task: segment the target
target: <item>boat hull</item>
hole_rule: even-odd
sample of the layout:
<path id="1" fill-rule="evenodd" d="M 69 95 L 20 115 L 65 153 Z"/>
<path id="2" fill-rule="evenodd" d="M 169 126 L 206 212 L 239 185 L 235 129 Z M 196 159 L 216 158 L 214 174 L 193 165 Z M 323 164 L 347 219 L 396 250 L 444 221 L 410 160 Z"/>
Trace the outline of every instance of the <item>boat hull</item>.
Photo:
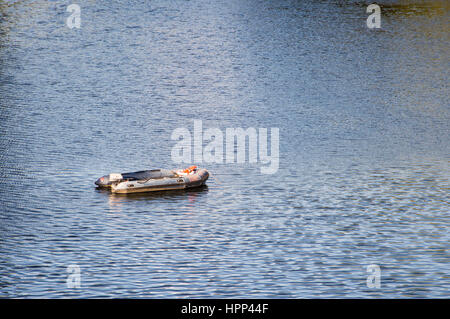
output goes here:
<path id="1" fill-rule="evenodd" d="M 120 175 L 121 181 L 132 181 L 152 179 L 169 178 L 173 178 L 177 177 L 176 173 L 172 170 L 156 169 L 154 170 L 150 170 L 134 172 L 118 174 L 114 175 Z M 111 173 L 110 175 L 106 175 L 99 178 L 95 183 L 98 187 L 110 189 L 113 183 L 118 182 L 111 179 Z"/>
<path id="2" fill-rule="evenodd" d="M 149 192 L 173 190 L 177 190 L 203 186 L 209 177 L 209 172 L 205 169 L 200 169 L 195 172 L 186 176 L 155 178 L 153 178 L 146 180 L 140 180 L 124 181 L 111 184 L 111 192 L 121 194 L 134 193 Z"/>

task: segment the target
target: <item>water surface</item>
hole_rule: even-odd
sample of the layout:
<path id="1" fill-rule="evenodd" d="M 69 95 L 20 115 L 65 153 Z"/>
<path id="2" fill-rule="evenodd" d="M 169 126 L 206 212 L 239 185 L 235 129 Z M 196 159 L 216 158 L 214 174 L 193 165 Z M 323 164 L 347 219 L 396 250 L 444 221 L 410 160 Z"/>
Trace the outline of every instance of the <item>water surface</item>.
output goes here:
<path id="1" fill-rule="evenodd" d="M 0 297 L 249 298 L 373 297 L 394 298 L 450 297 L 449 167 L 450 149 L 448 4 L 444 2 L 382 2 L 382 29 L 372 31 L 366 27 L 366 2 L 351 1 L 141 1 L 80 1 L 82 23 L 80 30 L 66 27 L 68 1 L 0 1 Z M 169 157 L 175 142 L 169 138 L 177 127 L 193 130 L 193 119 L 202 119 L 204 128 L 280 128 L 280 166 L 276 175 L 261 175 L 260 164 L 207 164 L 213 176 L 204 188 L 183 192 L 118 196 L 94 188 L 93 182 L 102 174 L 179 166 Z M 366 266 L 372 264 L 381 266 L 381 288 L 372 290 L 366 286 Z M 81 267 L 81 289 L 70 289 L 66 287 L 68 265 Z"/>

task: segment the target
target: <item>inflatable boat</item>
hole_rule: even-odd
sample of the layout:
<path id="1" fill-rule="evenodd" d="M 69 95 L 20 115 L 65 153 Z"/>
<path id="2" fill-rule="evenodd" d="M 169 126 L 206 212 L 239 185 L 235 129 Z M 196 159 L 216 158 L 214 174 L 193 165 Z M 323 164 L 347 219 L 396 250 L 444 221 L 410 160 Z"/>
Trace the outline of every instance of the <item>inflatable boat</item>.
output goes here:
<path id="1" fill-rule="evenodd" d="M 183 189 L 197 187 L 204 185 L 209 176 L 209 172 L 205 169 L 199 169 L 195 166 L 192 166 L 186 169 L 172 170 L 159 169 L 126 173 L 114 173 L 100 177 L 95 183 L 99 188 L 108 188 L 114 193 L 132 193 Z"/>

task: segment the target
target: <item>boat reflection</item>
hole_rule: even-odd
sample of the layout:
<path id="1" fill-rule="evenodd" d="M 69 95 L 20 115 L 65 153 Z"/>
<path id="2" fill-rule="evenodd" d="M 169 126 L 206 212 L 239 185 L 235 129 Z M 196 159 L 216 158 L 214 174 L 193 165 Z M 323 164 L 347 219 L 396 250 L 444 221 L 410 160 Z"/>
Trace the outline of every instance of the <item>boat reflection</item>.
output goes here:
<path id="1" fill-rule="evenodd" d="M 137 193 L 121 194 L 113 193 L 107 189 L 101 188 L 96 188 L 96 192 L 108 195 L 108 201 L 109 207 L 112 212 L 119 212 L 122 210 L 122 206 L 128 203 L 138 201 L 151 201 L 155 200 L 159 201 L 163 200 L 178 201 L 183 201 L 187 200 L 189 206 L 195 203 L 199 196 L 205 195 L 208 191 L 208 185 L 204 185 L 199 187 L 179 190 L 161 191 L 151 192 Z"/>

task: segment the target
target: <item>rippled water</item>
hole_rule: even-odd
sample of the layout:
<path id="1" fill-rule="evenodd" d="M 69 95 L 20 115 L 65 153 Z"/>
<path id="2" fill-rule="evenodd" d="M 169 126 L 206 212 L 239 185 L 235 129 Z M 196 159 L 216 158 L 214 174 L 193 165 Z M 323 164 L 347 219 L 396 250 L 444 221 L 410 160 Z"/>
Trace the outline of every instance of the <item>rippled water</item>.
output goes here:
<path id="1" fill-rule="evenodd" d="M 334 297 L 450 297 L 449 166 L 449 6 L 445 1 L 417 2 L 382 2 L 382 29 L 372 31 L 366 27 L 366 2 L 340 1 L 91 1 L 80 1 L 82 23 L 80 30 L 66 27 L 68 1 L 0 1 L 0 297 L 266 297 L 275 298 Z M 171 161 L 172 131 L 180 126 L 193 130 L 193 119 L 202 119 L 204 127 L 280 128 L 280 166 L 276 175 L 261 175 L 260 164 L 204 164 L 214 175 L 203 189 L 119 197 L 94 188 L 95 178 L 108 173 L 181 166 Z M 78 265 L 81 270 L 81 289 L 68 289 L 66 283 L 68 265 Z M 381 288 L 367 288 L 367 265 L 381 266 Z"/>

